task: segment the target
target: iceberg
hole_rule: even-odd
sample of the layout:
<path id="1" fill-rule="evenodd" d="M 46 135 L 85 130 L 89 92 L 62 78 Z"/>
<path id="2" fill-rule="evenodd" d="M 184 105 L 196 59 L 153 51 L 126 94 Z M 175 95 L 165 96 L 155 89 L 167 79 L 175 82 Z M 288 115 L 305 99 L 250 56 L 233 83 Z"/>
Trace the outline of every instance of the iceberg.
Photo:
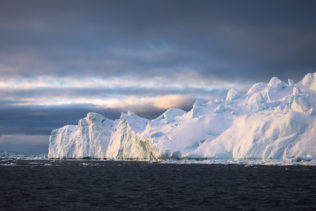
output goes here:
<path id="1" fill-rule="evenodd" d="M 151 160 L 192 158 L 192 159 L 213 159 L 245 160 L 254 159 L 258 160 L 305 161 L 316 160 L 316 117 L 315 113 L 316 101 L 316 73 L 310 73 L 297 83 L 289 79 L 287 84 L 276 77 L 272 77 L 268 83 L 255 83 L 246 93 L 233 88 L 229 89 L 226 96 L 208 101 L 197 99 L 191 110 L 187 112 L 177 108 L 170 108 L 155 119 L 151 120 L 140 117 L 132 112 L 122 113 L 120 119 L 111 120 L 100 114 L 94 113 L 88 113 L 86 117 L 80 120 L 77 125 L 67 125 L 61 128 L 53 130 L 49 139 L 49 158 L 79 158 Z"/>

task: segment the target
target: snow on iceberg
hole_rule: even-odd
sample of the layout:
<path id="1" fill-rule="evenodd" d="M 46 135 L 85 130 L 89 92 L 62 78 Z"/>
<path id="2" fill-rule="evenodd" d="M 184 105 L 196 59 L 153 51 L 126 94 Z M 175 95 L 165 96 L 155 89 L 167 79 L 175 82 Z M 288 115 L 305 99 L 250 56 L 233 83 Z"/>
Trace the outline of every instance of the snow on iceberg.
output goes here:
<path id="1" fill-rule="evenodd" d="M 119 120 L 110 120 L 100 114 L 88 113 L 86 117 L 78 121 L 78 125 L 69 125 L 53 130 L 49 139 L 49 158 L 83 158 L 87 157 L 103 159 L 123 159 L 156 160 L 168 158 L 202 158 L 280 160 L 286 161 L 297 160 L 316 160 L 316 117 L 315 113 L 316 101 L 316 73 L 309 73 L 299 82 L 295 84 L 291 79 L 287 84 L 274 76 L 269 83 L 258 83 L 254 85 L 245 93 L 232 89 L 228 90 L 226 98 L 214 99 L 209 102 L 199 99 L 194 104 L 192 109 L 188 112 L 175 108 L 171 108 L 155 119 L 149 120 L 138 116 L 132 112 L 122 113 Z"/>

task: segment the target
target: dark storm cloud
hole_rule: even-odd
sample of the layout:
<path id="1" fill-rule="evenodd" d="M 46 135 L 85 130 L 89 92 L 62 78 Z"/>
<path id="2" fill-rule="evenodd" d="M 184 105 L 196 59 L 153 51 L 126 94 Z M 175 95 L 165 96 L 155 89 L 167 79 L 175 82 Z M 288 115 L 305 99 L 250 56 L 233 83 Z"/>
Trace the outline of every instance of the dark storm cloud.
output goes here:
<path id="1" fill-rule="evenodd" d="M 0 2 L 0 60 L 2 67 L 0 71 L 5 75 L 22 75 L 29 76 L 41 74 L 46 74 L 62 76 L 82 77 L 86 75 L 101 77 L 128 75 L 136 75 L 149 78 L 156 75 L 163 75 L 167 77 L 172 73 L 180 74 L 187 71 L 193 71 L 205 77 L 225 78 L 227 80 L 233 80 L 237 78 L 249 80 L 266 80 L 274 74 L 284 79 L 288 76 L 297 79 L 303 76 L 306 72 L 315 71 L 316 62 L 316 34 L 315 30 L 316 20 L 316 4 L 312 1 L 129 1 L 11 1 Z M 128 49 L 128 53 L 112 51 L 116 49 Z"/>
<path id="2" fill-rule="evenodd" d="M 74 105 L 62 106 L 0 106 L 0 135 L 16 134 L 35 135 L 48 135 L 53 129 L 61 127 L 68 124 L 78 124 L 78 120 L 85 117 L 88 112 L 96 112 L 102 114 L 110 119 L 119 119 L 121 112 L 126 112 L 127 110 L 112 109 L 95 107 L 94 105 L 84 104 L 72 104 Z M 136 113 L 143 117 L 151 119 L 158 117 L 165 110 L 154 108 L 155 107 L 145 109 L 141 112 Z M 182 109 L 188 110 L 190 109 L 190 105 L 183 105 Z"/>
<path id="3" fill-rule="evenodd" d="M 49 137 L 48 135 L 26 135 L 17 134 L 13 135 L 0 135 L 0 152 L 5 151 L 21 153 L 28 153 L 32 154 L 47 153 L 48 151 L 48 141 L 47 141 Z"/>
<path id="4" fill-rule="evenodd" d="M 66 124 L 75 124 L 79 119 L 84 117 L 87 111 L 94 106 L 89 105 L 85 105 L 85 107 L 79 105 L 72 107 L 63 107 L 57 108 L 55 107 L 45 108 L 30 106 L 0 106 L 0 134 L 22 134 L 35 135 L 39 134 L 42 135 L 46 135 L 50 134 L 51 130 L 57 127 L 60 127 Z"/>

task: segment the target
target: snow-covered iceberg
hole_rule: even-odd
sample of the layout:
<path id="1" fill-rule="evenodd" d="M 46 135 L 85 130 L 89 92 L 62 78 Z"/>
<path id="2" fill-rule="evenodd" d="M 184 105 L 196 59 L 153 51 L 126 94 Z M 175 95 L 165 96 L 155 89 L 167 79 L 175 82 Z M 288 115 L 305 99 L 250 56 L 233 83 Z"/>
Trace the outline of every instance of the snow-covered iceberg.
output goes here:
<path id="1" fill-rule="evenodd" d="M 175 108 L 171 108 L 155 119 L 149 120 L 138 116 L 132 112 L 122 113 L 120 119 L 111 120 L 97 113 L 88 113 L 84 119 L 79 120 L 78 125 L 68 125 L 52 131 L 49 141 L 49 158 L 82 158 L 87 157 L 105 159 L 124 159 L 157 160 L 167 158 L 201 158 L 234 159 L 293 160 L 316 160 L 316 73 L 309 73 L 301 81 L 295 84 L 291 79 L 287 83 L 280 80 L 276 77 L 272 78 L 269 83 L 256 83 L 245 93 L 232 89 L 228 90 L 227 96 L 206 102 L 200 99 L 195 102 L 192 109 L 188 112 Z"/>

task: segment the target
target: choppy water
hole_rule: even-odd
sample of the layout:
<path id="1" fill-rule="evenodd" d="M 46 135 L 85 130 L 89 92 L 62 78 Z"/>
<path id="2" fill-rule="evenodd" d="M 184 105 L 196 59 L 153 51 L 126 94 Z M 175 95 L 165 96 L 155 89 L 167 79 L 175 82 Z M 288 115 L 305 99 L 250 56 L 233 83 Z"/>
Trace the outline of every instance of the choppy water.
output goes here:
<path id="1" fill-rule="evenodd" d="M 187 164 L 183 165 L 142 162 L 99 161 L 83 160 L 19 160 L 1 159 L 0 164 L 0 210 L 17 210 L 21 209 L 34 210 L 104 210 L 108 209 L 161 210 L 175 209 L 182 210 L 308 210 L 316 209 L 316 166 L 269 166 L 259 165 Z"/>

